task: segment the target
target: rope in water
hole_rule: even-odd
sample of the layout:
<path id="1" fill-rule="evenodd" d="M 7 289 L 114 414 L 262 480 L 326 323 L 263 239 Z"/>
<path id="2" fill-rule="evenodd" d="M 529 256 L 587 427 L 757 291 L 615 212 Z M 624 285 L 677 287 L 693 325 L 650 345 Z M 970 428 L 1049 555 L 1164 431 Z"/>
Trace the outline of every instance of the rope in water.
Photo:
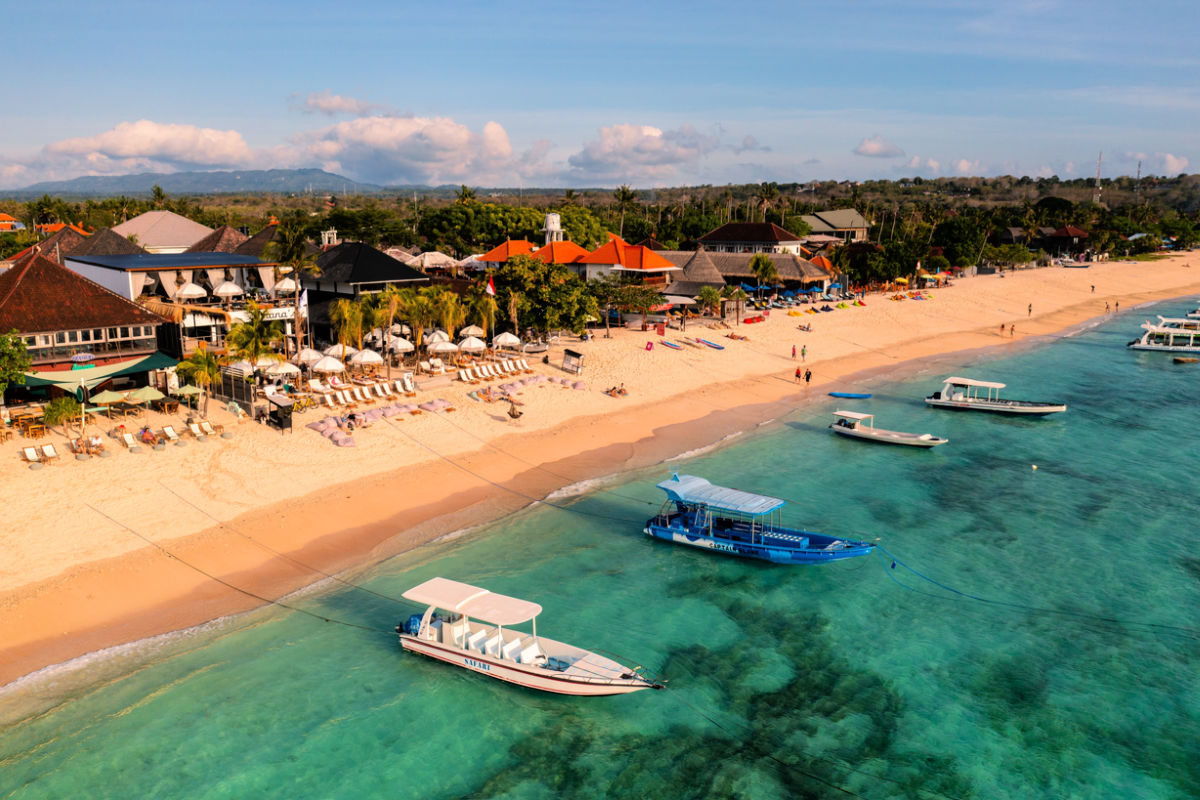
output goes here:
<path id="1" fill-rule="evenodd" d="M 910 591 L 939 599 L 952 599 L 945 596 L 918 590 L 898 580 L 893 573 L 897 567 L 901 567 L 916 577 L 953 595 L 990 605 L 1017 609 L 1035 613 L 1050 614 L 1097 622 L 1123 626 L 1141 626 L 1153 632 L 1190 638 L 1200 638 L 1200 630 L 1161 623 L 1145 622 L 1106 616 L 1093 613 L 1035 606 L 1023 603 L 988 598 L 952 587 L 924 574 L 901 560 L 881 545 L 875 544 L 881 560 L 884 553 L 892 560 L 890 566 L 885 562 L 881 561 L 887 573 L 896 584 Z"/>
<path id="2" fill-rule="evenodd" d="M 264 603 L 276 606 L 303 614 L 328 623 L 333 623 L 373 633 L 383 633 L 389 635 L 394 635 L 393 631 L 373 627 L 334 618 L 286 603 L 279 599 L 270 598 L 233 584 L 209 572 L 181 557 L 159 543 L 145 536 L 133 528 L 119 521 L 88 503 L 83 504 L 100 516 L 133 534 L 165 555 L 205 577 L 228 588 Z"/>

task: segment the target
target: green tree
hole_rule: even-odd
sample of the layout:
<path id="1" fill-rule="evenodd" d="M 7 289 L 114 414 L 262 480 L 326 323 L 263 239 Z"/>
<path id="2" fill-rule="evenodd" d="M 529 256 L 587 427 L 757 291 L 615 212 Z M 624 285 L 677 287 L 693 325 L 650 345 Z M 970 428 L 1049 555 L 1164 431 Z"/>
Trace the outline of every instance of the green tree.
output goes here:
<path id="1" fill-rule="evenodd" d="M 976 264 L 982 252 L 987 233 L 976 220 L 962 215 L 945 220 L 938 225 L 932 236 L 932 245 L 943 247 L 943 253 L 953 265 L 964 267 Z"/>
<path id="2" fill-rule="evenodd" d="M 596 303 L 582 279 L 564 265 L 546 263 L 522 254 L 509 259 L 493 275 L 500 307 L 508 309 L 510 319 L 516 328 L 519 320 L 525 320 L 526 324 L 542 332 L 561 329 L 582 333 L 588 317 L 598 314 Z"/>
<path id="3" fill-rule="evenodd" d="M 587 282 L 588 289 L 597 305 L 603 312 L 607 338 L 611 338 L 610 317 L 612 309 L 628 307 L 628 286 L 618 273 L 610 272 Z"/>
<path id="4" fill-rule="evenodd" d="M 487 275 L 483 275 L 472 288 L 468 303 L 473 322 L 483 328 L 485 340 L 494 333 L 496 315 L 500 309 L 495 297 L 487 293 Z"/>
<path id="5" fill-rule="evenodd" d="M 763 221 L 767 222 L 767 212 L 776 205 L 779 200 L 780 194 L 777 183 L 771 182 L 764 182 L 757 187 L 755 194 L 758 208 L 762 211 L 763 217 Z"/>
<path id="6" fill-rule="evenodd" d="M 430 291 L 433 287 L 425 287 L 413 293 L 404 305 L 403 315 L 412 329 L 414 337 L 413 342 L 417 349 L 421 348 L 423 341 L 424 329 L 430 326 L 437 317 L 437 307 L 434 295 Z"/>
<path id="7" fill-rule="evenodd" d="M 237 357 L 256 365 L 259 360 L 264 358 L 279 360 L 280 356 L 274 351 L 274 345 L 285 338 L 282 323 L 276 320 L 266 320 L 267 311 L 253 301 L 248 301 L 245 308 L 250 320 L 232 326 L 226 338 L 227 348 Z"/>
<path id="8" fill-rule="evenodd" d="M 436 310 L 437 318 L 443 329 L 453 341 L 459 327 L 466 318 L 466 310 L 459 296 L 451 291 L 444 291 L 436 298 Z"/>
<path id="9" fill-rule="evenodd" d="M 0 335 L 0 402 L 2 402 L 4 394 L 9 386 L 14 384 L 21 385 L 25 384 L 25 373 L 31 369 L 32 363 L 32 358 L 27 349 L 24 341 L 17 330 L 13 329 L 8 333 Z"/>
<path id="10" fill-rule="evenodd" d="M 382 329 L 386 363 L 386 376 L 391 379 L 392 352 L 391 340 L 392 336 L 391 330 L 406 301 L 406 295 L 403 290 L 393 284 L 389 284 L 377 297 L 379 312 L 377 316 L 378 324 Z"/>
<path id="11" fill-rule="evenodd" d="M 653 287 L 642 285 L 631 285 L 626 287 L 625 300 L 629 307 L 641 313 L 643 328 L 647 326 L 647 317 L 652 307 L 663 305 L 666 301 L 664 295 Z"/>
<path id="12" fill-rule="evenodd" d="M 778 270 L 773 260 L 766 253 L 758 253 L 753 255 L 749 263 L 749 269 L 756 278 L 760 295 L 764 285 L 769 286 L 778 282 L 780 278 Z"/>
<path id="13" fill-rule="evenodd" d="M 276 263 L 275 276 L 277 283 L 281 275 L 288 274 L 294 282 L 293 298 L 293 329 L 297 354 L 301 348 L 304 337 L 304 321 L 301 314 L 300 303 L 301 283 L 304 276 L 317 276 L 321 273 L 314 256 L 308 252 L 306 221 L 301 212 L 297 210 L 284 216 L 276 228 L 275 235 L 264 250 L 264 260 Z M 285 356 L 288 351 L 285 343 Z"/>
<path id="14" fill-rule="evenodd" d="M 721 291 L 717 288 L 713 286 L 702 286 L 697 296 L 697 301 L 703 311 L 707 311 L 715 315 L 719 308 L 721 303 Z"/>
<path id="15" fill-rule="evenodd" d="M 456 192 L 456 203 L 463 204 L 475 202 L 477 198 L 476 191 L 472 188 L 465 185 L 460 185 L 460 187 Z"/>
<path id="16" fill-rule="evenodd" d="M 349 345 L 361 348 L 364 324 L 363 306 L 355 300 L 347 298 L 339 298 L 330 305 L 330 317 L 338 344 L 342 345 L 341 353 L 343 362 L 345 359 L 345 347 Z"/>
<path id="17" fill-rule="evenodd" d="M 613 193 L 615 204 L 620 215 L 620 222 L 618 235 L 624 237 L 624 226 L 626 213 L 637 205 L 637 197 L 636 192 L 627 185 L 620 185 Z"/>
<path id="18" fill-rule="evenodd" d="M 734 301 L 736 306 L 735 315 L 735 323 L 739 325 L 742 313 L 742 304 L 750 296 L 739 286 L 726 286 L 721 291 L 721 295 L 726 298 Z"/>
<path id="19" fill-rule="evenodd" d="M 210 350 L 202 348 L 197 350 L 177 365 L 176 372 L 186 381 L 190 381 L 203 391 L 203 413 L 206 417 L 208 413 L 208 400 L 211 385 L 220 381 L 220 369 L 222 361 L 217 355 Z"/>
<path id="20" fill-rule="evenodd" d="M 64 435 L 69 438 L 71 434 L 68 428 L 68 424 L 81 417 L 82 412 L 80 404 L 73 396 L 65 395 L 52 399 L 44 408 L 43 415 L 46 425 L 52 426 L 62 423 Z"/>

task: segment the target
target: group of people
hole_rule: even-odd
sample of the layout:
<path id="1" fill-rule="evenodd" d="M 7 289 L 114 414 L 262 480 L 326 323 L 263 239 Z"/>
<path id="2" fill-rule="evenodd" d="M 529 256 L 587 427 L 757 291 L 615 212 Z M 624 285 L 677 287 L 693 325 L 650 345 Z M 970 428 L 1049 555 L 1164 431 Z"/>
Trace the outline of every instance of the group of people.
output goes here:
<path id="1" fill-rule="evenodd" d="M 625 388 L 623 382 L 618 386 L 605 390 L 603 393 L 613 397 L 618 397 L 627 395 L 627 391 Z"/>
<path id="2" fill-rule="evenodd" d="M 810 383 L 812 374 L 811 369 L 805 369 L 801 367 L 797 367 L 795 373 L 795 379 L 797 383 L 803 381 L 806 385 Z"/>

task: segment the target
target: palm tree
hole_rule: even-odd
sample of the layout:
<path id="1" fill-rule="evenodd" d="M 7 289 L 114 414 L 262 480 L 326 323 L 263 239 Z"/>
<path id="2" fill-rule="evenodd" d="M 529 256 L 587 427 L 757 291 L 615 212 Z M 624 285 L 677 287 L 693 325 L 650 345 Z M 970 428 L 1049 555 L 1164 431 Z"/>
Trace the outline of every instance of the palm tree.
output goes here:
<path id="1" fill-rule="evenodd" d="M 404 291 L 393 284 L 389 284 L 378 296 L 379 303 L 375 321 L 382 330 L 386 356 L 386 373 L 389 380 L 391 377 L 391 329 L 398 314 L 406 301 Z"/>
<path id="2" fill-rule="evenodd" d="M 459 296 L 453 292 L 446 291 L 440 294 L 435 301 L 436 309 L 436 316 L 445 332 L 450 336 L 452 341 L 455 337 L 455 332 L 464 320 L 466 316 L 466 311 Z"/>
<path id="3" fill-rule="evenodd" d="M 424 332 L 424 328 L 432 324 L 437 315 L 436 301 L 429 294 L 430 286 L 415 293 L 409 301 L 405 303 L 403 313 L 414 333 L 415 340 L 413 344 L 419 349 L 422 345 Z"/>
<path id="4" fill-rule="evenodd" d="M 253 301 L 248 301 L 245 308 L 250 319 L 246 322 L 235 324 L 226 336 L 226 346 L 236 357 L 244 359 L 255 365 L 262 358 L 279 360 L 280 356 L 275 352 L 273 345 L 285 338 L 282 324 L 276 320 L 266 320 L 266 310 Z"/>
<path id="5" fill-rule="evenodd" d="M 632 209 L 637 203 L 637 197 L 635 192 L 627 185 L 621 185 L 613 192 L 613 196 L 620 214 L 620 219 L 619 236 L 623 236 L 623 225 L 625 217 L 627 211 Z"/>
<path id="6" fill-rule="evenodd" d="M 484 290 L 477 288 L 476 292 L 471 301 L 471 311 L 474 316 L 474 322 L 485 330 L 485 338 L 494 332 L 495 326 L 495 316 L 499 310 L 499 306 L 494 296 L 489 294 Z"/>
<path id="7" fill-rule="evenodd" d="M 203 396 L 203 415 L 208 416 L 208 403 L 209 387 L 220 380 L 220 373 L 221 361 L 215 353 L 202 347 L 194 352 L 186 359 L 177 365 L 177 373 L 186 380 L 190 381 L 202 390 Z"/>
<path id="8" fill-rule="evenodd" d="M 333 324 L 338 344 L 342 345 L 342 359 L 344 362 L 346 345 L 357 342 L 361 347 L 364 320 L 363 315 L 363 305 L 353 299 L 341 298 L 334 301 L 330 307 L 330 319 Z"/>
<path id="9" fill-rule="evenodd" d="M 763 222 L 767 221 L 767 212 L 777 201 L 779 197 L 778 185 L 773 182 L 764 182 L 759 185 L 756 190 L 756 195 L 757 203 L 763 214 Z"/>
<path id="10" fill-rule="evenodd" d="M 736 304 L 735 321 L 739 326 L 742 308 L 742 304 L 748 297 L 745 291 L 739 286 L 726 286 L 721 292 L 722 296 L 728 299 L 734 300 Z"/>
<path id="11" fill-rule="evenodd" d="M 755 276 L 758 282 L 760 298 L 763 285 L 771 285 L 779 281 L 779 272 L 772 259 L 766 253 L 757 253 L 751 259 L 749 263 L 749 267 L 751 271 Z"/>
<path id="12" fill-rule="evenodd" d="M 276 262 L 275 277 L 277 283 L 283 271 L 289 272 L 294 283 L 293 300 L 294 311 L 293 322 L 297 354 L 303 340 L 300 307 L 301 280 L 302 274 L 316 276 L 320 274 L 320 270 L 316 264 L 315 257 L 307 252 L 307 242 L 304 230 L 304 222 L 301 212 L 297 211 L 284 218 L 276 227 L 275 235 L 264 250 L 264 260 Z M 285 339 L 285 355 L 287 351 Z"/>
<path id="13" fill-rule="evenodd" d="M 460 189 L 456 193 L 456 203 L 460 204 L 464 204 L 476 201 L 476 194 L 475 190 L 465 185 L 460 185 Z"/>
<path id="14" fill-rule="evenodd" d="M 697 296 L 697 300 L 702 310 L 708 310 L 715 314 L 721 303 L 721 294 L 720 290 L 713 286 L 703 286 L 700 290 Z"/>

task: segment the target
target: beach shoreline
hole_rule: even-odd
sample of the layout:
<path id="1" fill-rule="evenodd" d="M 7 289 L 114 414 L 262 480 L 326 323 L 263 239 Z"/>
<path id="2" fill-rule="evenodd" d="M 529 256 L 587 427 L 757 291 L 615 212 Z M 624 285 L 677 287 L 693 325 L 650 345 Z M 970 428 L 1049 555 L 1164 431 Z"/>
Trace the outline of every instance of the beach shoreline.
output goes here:
<path id="1" fill-rule="evenodd" d="M 746 354 L 744 369 L 719 382 L 682 372 L 692 385 L 631 384 L 632 396 L 602 406 L 589 397 L 589 410 L 528 431 L 494 425 L 466 436 L 456 420 L 391 425 L 393 445 L 412 446 L 405 463 L 274 502 L 217 507 L 194 485 L 167 469 L 142 488 L 155 502 L 191 516 L 191 531 L 179 536 L 159 536 L 152 515 L 140 516 L 118 503 L 84 502 L 61 513 L 95 512 L 91 519 L 143 540 L 125 551 L 96 558 L 83 553 L 57 573 L 24 583 L 11 578 L 1 586 L 0 686 L 36 682 L 39 671 L 106 648 L 200 625 L 262 606 L 262 598 L 279 598 L 335 575 L 355 575 L 398 553 L 410 551 L 455 531 L 492 522 L 571 486 L 646 467 L 690 451 L 710 447 L 825 396 L 825 392 L 888 376 L 912 374 L 936 361 L 1054 340 L 1095 319 L 1100 301 L 1118 296 L 1129 312 L 1137 305 L 1200 293 L 1200 272 L 1194 282 L 1187 270 L 1196 262 L 1190 255 L 1173 258 L 1173 278 L 1144 291 L 1116 290 L 1097 295 L 1081 290 L 1090 281 L 1103 282 L 1120 269 L 1153 270 L 1155 265 L 1098 265 L 1091 270 L 1040 270 L 999 280 L 986 277 L 964 279 L 925 305 L 934 307 L 946 296 L 945 311 L 920 309 L 939 325 L 895 318 L 908 313 L 902 302 L 888 308 L 882 295 L 867 298 L 878 310 L 869 319 L 877 329 L 860 331 L 851 325 L 803 341 L 835 355 L 799 362 L 786 358 L 784 341 L 797 338 L 777 323 L 795 321 L 778 310 L 766 325 L 739 329 L 764 343 Z M 1024 306 L 1003 294 L 1006 305 L 984 313 L 978 309 L 993 298 L 970 297 L 974 288 L 1011 281 L 1013 294 L 1033 295 L 1040 281 L 1066 280 L 1073 291 L 1055 305 L 1048 289 L 1036 296 L 1052 309 L 1038 316 L 1018 317 Z M 993 318 L 1016 321 L 1020 335 L 1000 338 Z M 791 376 L 797 364 L 816 372 L 812 385 L 798 385 Z M 634 345 L 648 334 L 619 332 L 609 347 Z M 216 477 L 230 481 L 222 472 L 238 465 L 216 464 Z M 825 329 L 828 317 L 811 317 Z M 302 428 L 294 436 L 317 437 Z M 621 350 L 615 360 L 633 360 Z"/>

